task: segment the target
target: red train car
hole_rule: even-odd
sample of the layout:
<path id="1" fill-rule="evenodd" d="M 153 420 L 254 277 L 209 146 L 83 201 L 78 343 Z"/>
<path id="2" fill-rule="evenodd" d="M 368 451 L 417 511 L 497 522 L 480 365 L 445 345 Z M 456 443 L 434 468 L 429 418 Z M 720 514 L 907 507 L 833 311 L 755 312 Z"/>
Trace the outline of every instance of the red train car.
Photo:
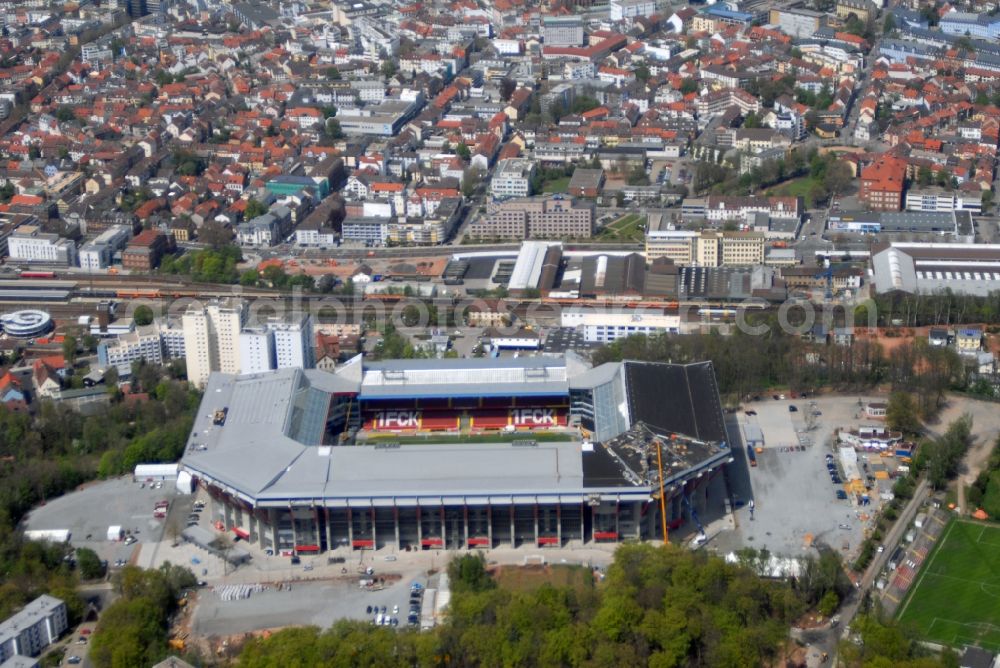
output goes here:
<path id="1" fill-rule="evenodd" d="M 48 279 L 52 279 L 57 277 L 57 273 L 50 271 L 23 271 L 19 274 L 21 278 Z"/>

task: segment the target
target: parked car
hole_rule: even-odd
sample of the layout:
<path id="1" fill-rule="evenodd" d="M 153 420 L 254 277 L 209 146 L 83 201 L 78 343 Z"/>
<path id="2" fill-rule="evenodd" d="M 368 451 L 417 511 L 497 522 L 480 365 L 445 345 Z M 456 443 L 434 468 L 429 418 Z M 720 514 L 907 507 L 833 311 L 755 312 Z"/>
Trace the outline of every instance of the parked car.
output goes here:
<path id="1" fill-rule="evenodd" d="M 846 500 L 848 497 L 845 491 L 843 490 L 837 490 L 836 495 L 837 499 L 842 500 Z"/>
<path id="2" fill-rule="evenodd" d="M 791 412 L 797 412 L 798 410 L 796 406 L 794 405 L 789 405 L 788 409 L 790 413 Z"/>

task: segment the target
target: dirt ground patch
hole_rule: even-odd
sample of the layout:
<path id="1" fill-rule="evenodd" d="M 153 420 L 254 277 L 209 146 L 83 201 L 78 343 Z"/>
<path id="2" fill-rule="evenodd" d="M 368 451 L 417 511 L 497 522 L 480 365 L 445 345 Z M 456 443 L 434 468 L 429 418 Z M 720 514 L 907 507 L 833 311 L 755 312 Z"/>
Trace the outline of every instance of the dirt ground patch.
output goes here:
<path id="1" fill-rule="evenodd" d="M 494 577 L 500 586 L 515 591 L 531 591 L 545 584 L 560 587 L 565 586 L 581 591 L 593 587 L 593 575 L 590 570 L 582 566 L 564 565 L 529 565 L 525 566 L 498 566 L 493 571 Z"/>

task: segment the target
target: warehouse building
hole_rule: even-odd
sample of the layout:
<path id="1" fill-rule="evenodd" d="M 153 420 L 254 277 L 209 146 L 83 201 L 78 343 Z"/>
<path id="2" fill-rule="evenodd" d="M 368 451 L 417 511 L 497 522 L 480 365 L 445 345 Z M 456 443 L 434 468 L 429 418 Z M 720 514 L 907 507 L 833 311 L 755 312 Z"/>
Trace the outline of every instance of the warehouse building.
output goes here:
<path id="1" fill-rule="evenodd" d="M 291 368 L 247 376 L 212 373 L 180 467 L 211 495 L 213 519 L 252 544 L 287 554 L 345 549 L 449 549 L 528 545 L 549 546 L 660 537 L 660 488 L 669 528 L 684 525 L 692 509 L 704 508 L 707 484 L 731 458 L 712 364 L 610 363 L 591 369 L 566 358 L 402 360 L 368 363 L 359 356 L 333 373 Z M 464 442 L 461 436 L 492 432 L 510 435 L 504 442 Z M 421 444 L 402 444 L 390 434 L 430 434 Z M 532 438 L 539 431 L 565 435 L 565 441 Z M 648 461 L 655 461 L 658 447 L 664 468 L 649 469 Z"/>
<path id="2" fill-rule="evenodd" d="M 1000 289 L 1000 244 L 893 243 L 874 247 L 871 261 L 876 291 L 880 293 L 896 291 L 910 293 L 928 294 L 948 290 L 958 295 L 987 296 Z"/>

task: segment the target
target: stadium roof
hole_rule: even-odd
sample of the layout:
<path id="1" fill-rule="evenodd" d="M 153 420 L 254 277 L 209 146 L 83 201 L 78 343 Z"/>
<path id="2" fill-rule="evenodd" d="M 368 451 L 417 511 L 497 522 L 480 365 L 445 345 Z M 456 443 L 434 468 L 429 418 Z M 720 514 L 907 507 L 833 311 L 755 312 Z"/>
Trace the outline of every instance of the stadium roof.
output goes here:
<path id="1" fill-rule="evenodd" d="M 629 479 L 615 455 L 577 442 L 462 443 L 406 445 L 330 445 L 327 427 L 335 395 L 362 393 L 360 399 L 423 396 L 454 396 L 479 389 L 497 396 L 569 394 L 570 385 L 565 358 L 524 358 L 449 360 L 401 360 L 345 365 L 346 373 L 288 369 L 243 376 L 215 373 L 211 375 L 180 466 L 198 478 L 257 505 L 286 507 L 293 501 L 307 501 L 326 506 L 437 504 L 448 498 L 461 498 L 466 503 L 582 501 L 587 494 L 604 491 L 642 496 L 650 491 L 645 483 Z M 574 389 L 617 387 L 625 394 L 595 392 L 595 403 L 614 403 L 622 418 L 607 429 L 610 438 L 640 422 L 669 439 L 672 433 L 705 442 L 727 440 L 711 363 L 677 365 L 621 361 L 574 374 Z"/>
<path id="2" fill-rule="evenodd" d="M 427 360 L 393 360 L 365 364 L 360 393 L 362 399 L 427 397 L 486 396 L 544 396 L 566 394 L 569 387 L 565 360 L 560 358 L 521 357 L 519 358 Z"/>

